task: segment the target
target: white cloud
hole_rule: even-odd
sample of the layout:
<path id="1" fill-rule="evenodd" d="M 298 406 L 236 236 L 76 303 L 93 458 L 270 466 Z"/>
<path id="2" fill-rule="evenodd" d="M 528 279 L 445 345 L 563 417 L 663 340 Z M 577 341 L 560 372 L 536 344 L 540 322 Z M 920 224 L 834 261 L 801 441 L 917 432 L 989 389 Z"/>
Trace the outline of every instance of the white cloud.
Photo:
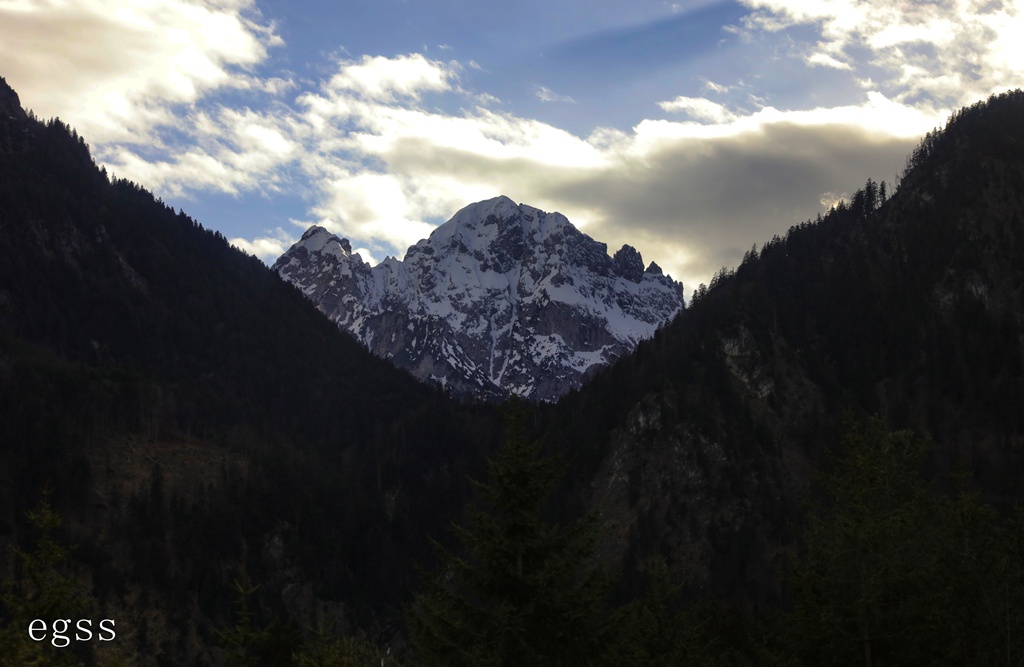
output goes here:
<path id="1" fill-rule="evenodd" d="M 497 105 L 502 103 L 502 100 L 493 95 L 486 93 L 481 93 L 476 96 L 476 100 L 481 106 Z"/>
<path id="2" fill-rule="evenodd" d="M 283 84 L 272 80 L 262 85 L 250 70 L 266 58 L 268 48 L 282 43 L 271 25 L 260 23 L 253 0 L 101 0 L 49 1 L 16 0 L 0 3 L 0 62 L 4 63 L 6 79 L 19 93 L 24 104 L 43 117 L 58 115 L 94 142 L 153 141 L 147 134 L 157 127 L 178 125 L 173 105 L 189 105 L 220 87 L 249 89 L 261 85 L 278 88 Z"/>
<path id="3" fill-rule="evenodd" d="M 536 97 L 544 102 L 576 103 L 576 100 L 570 96 L 557 94 L 549 88 L 544 86 L 537 86 L 535 92 Z"/>
<path id="4" fill-rule="evenodd" d="M 797 26 L 814 26 L 819 32 L 820 41 L 806 47 L 805 58 L 809 64 L 856 71 L 868 66 L 881 70 L 885 75 L 871 74 L 885 91 L 899 101 L 929 99 L 948 108 L 971 103 L 990 94 L 1018 85 L 1024 68 L 1024 50 L 1020 38 L 1024 31 L 1024 0 L 946 0 L 894 3 L 890 0 L 741 0 L 756 11 L 744 21 L 748 29 L 778 31 Z"/>
<path id="5" fill-rule="evenodd" d="M 403 250 L 417 241 L 428 236 L 433 226 L 408 214 L 416 212 L 415 191 L 391 174 L 364 171 L 360 173 L 343 173 L 340 177 L 321 184 L 321 200 L 314 210 L 326 228 L 345 237 L 382 243 L 394 248 Z"/>
<path id="6" fill-rule="evenodd" d="M 229 243 L 247 253 L 254 255 L 268 263 L 272 263 L 292 245 L 299 240 L 296 236 L 289 234 L 280 227 L 268 232 L 269 236 L 259 237 L 251 241 L 243 238 L 231 238 Z"/>
<path id="7" fill-rule="evenodd" d="M 703 98 L 698 98 L 679 96 L 673 100 L 659 102 L 658 106 L 668 112 L 682 112 L 699 121 L 706 121 L 714 123 L 722 123 L 733 120 L 737 117 L 723 105 Z"/>
<path id="8" fill-rule="evenodd" d="M 543 122 L 486 107 L 499 101 L 485 92 L 462 90 L 459 64 L 416 55 L 345 57 L 317 89 L 300 88 L 291 75 L 261 76 L 260 69 L 279 38 L 255 10 L 254 0 L 82 0 L 78 2 L 0 2 L 0 61 L 11 64 L 6 75 L 27 106 L 74 123 L 115 173 L 132 178 L 166 196 L 208 190 L 229 193 L 297 191 L 309 201 L 307 217 L 352 240 L 369 262 L 386 254 L 399 254 L 466 203 L 501 194 L 549 210 L 557 210 L 613 249 L 626 241 L 692 288 L 722 266 L 735 264 L 749 247 L 815 214 L 869 178 L 889 180 L 919 136 L 942 122 L 950 109 L 1018 81 L 1024 65 L 1022 2 L 892 4 L 881 0 L 743 0 L 757 12 L 745 22 L 747 31 L 813 26 L 818 35 L 799 54 L 805 64 L 850 71 L 862 100 L 845 106 L 782 109 L 769 106 L 762 91 L 740 81 L 750 113 L 701 97 L 680 96 L 658 104 L 664 111 L 686 113 L 690 120 L 644 120 L 629 129 L 599 128 L 584 138 Z M 279 229 L 231 243 L 270 261 L 295 241 L 295 234 Z M 273 98 L 265 109 L 251 101 L 227 108 L 212 95 L 222 89 L 242 90 L 253 96 L 280 96 L 295 90 L 293 102 Z M 538 85 L 534 94 L 547 103 L 574 101 Z M 704 91 L 722 96 L 735 88 L 703 80 Z M 464 66 L 482 72 L 474 60 Z"/>
<path id="9" fill-rule="evenodd" d="M 165 161 L 147 161 L 130 152 L 117 157 L 145 183 L 184 192 L 193 189 L 270 191 L 303 182 L 312 220 L 353 241 L 370 261 L 388 254 L 399 255 L 466 203 L 502 194 L 547 210 L 557 210 L 613 249 L 628 242 L 692 288 L 722 267 L 737 263 L 746 249 L 821 211 L 823 193 L 850 191 L 869 177 L 882 180 L 902 166 L 905 156 L 921 134 L 942 122 L 944 112 L 913 107 L 872 90 L 860 104 L 787 111 L 768 106 L 744 115 L 705 99 L 680 97 L 662 105 L 703 121 L 644 120 L 628 131 L 600 128 L 584 138 L 542 122 L 473 105 L 478 96 L 456 86 L 457 65 L 414 56 L 340 62 L 336 73 L 316 91 L 300 94 L 295 105 L 261 113 L 221 109 L 192 116 L 194 145 Z M 231 242 L 268 260 L 286 249 L 290 236 L 278 233 Z M 420 96 L 428 90 L 471 105 L 454 114 L 425 106 Z"/>
<path id="10" fill-rule="evenodd" d="M 703 123 L 645 120 L 628 132 L 604 127 L 584 138 L 538 121 L 477 107 L 454 114 L 426 109 L 411 97 L 382 96 L 374 101 L 328 86 L 300 98 L 301 115 L 314 131 L 300 162 L 318 191 L 313 212 L 319 223 L 371 249 L 374 255 L 401 254 L 410 245 L 429 234 L 433 221 L 444 219 L 469 202 L 501 194 L 549 210 L 562 211 L 578 226 L 613 248 L 628 242 L 692 288 L 722 266 L 736 264 L 752 243 L 761 242 L 820 211 L 822 193 L 848 191 L 870 177 L 882 181 L 899 168 L 919 136 L 944 120 L 943 112 L 917 109 L 870 90 L 860 104 L 799 110 L 765 107 L 743 116 L 706 99 L 680 98 L 665 105 L 700 117 Z M 454 88 L 447 93 L 471 100 L 472 95 Z"/>
<path id="11" fill-rule="evenodd" d="M 728 92 L 736 86 L 730 86 L 722 85 L 707 79 L 703 81 L 703 87 L 705 90 L 719 94 L 723 94 Z"/>
<path id="12" fill-rule="evenodd" d="M 360 255 L 362 259 L 372 266 L 374 266 L 379 263 L 380 259 L 375 256 L 370 249 L 363 247 L 358 247 L 353 249 L 353 253 Z"/>
<path id="13" fill-rule="evenodd" d="M 328 82 L 328 88 L 336 93 L 353 92 L 368 100 L 379 101 L 392 101 L 399 97 L 418 99 L 423 92 L 439 92 L 449 90 L 452 82 L 457 76 L 454 68 L 435 61 L 430 61 L 420 54 L 411 54 L 394 58 L 364 56 L 359 63 L 343 62 L 338 73 Z"/>
<path id="14" fill-rule="evenodd" d="M 820 52 L 816 52 L 806 56 L 806 62 L 811 65 L 815 65 L 827 67 L 840 70 L 852 70 L 852 67 L 848 63 L 842 62 L 830 55 Z"/>
<path id="15" fill-rule="evenodd" d="M 191 138 L 191 143 L 176 151 L 170 151 L 162 160 L 143 157 L 141 147 L 127 144 L 99 148 L 98 154 L 117 176 L 131 179 L 170 196 L 180 196 L 192 191 L 218 191 L 236 195 L 244 191 L 279 192 L 285 175 L 281 170 L 294 161 L 302 145 L 302 135 L 309 131 L 287 115 L 271 112 L 260 113 L 247 109 L 237 110 L 220 107 L 215 113 L 193 112 L 183 117 L 182 127 Z"/>

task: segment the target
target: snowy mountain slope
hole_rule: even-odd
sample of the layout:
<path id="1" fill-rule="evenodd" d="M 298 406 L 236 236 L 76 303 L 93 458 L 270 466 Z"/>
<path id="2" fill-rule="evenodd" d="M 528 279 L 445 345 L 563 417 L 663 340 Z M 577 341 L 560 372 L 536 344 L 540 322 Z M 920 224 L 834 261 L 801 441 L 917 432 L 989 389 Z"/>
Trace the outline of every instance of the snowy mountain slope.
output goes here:
<path id="1" fill-rule="evenodd" d="M 426 381 L 436 381 L 458 393 L 493 398 L 513 393 L 536 400 L 553 400 L 577 386 L 591 373 L 630 350 L 683 308 L 682 287 L 652 263 L 645 271 L 639 252 L 627 245 L 610 257 L 605 246 L 577 230 L 566 218 L 500 197 L 469 205 L 408 250 L 404 261 L 389 258 L 372 268 L 353 252 L 348 242 L 315 225 L 273 265 L 274 271 L 300 288 L 330 318 L 378 354 Z"/>

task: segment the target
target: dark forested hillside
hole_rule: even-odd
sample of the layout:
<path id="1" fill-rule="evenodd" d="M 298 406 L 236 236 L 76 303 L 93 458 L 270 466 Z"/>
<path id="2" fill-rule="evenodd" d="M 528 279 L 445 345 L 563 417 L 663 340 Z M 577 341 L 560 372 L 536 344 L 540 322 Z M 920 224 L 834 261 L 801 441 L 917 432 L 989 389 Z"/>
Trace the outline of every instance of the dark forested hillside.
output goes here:
<path id="1" fill-rule="evenodd" d="M 533 664 L 565 664 L 557 652 L 572 640 L 578 664 L 961 665 L 1018 664 L 1024 652 L 1024 496 L 1019 484 L 1024 465 L 1024 95 L 1018 90 L 958 112 L 915 151 L 897 188 L 869 179 L 850 201 L 750 251 L 736 270 L 722 270 L 708 287 L 700 286 L 690 307 L 639 349 L 554 406 L 542 407 L 541 431 L 569 468 L 552 508 L 566 523 L 584 511 L 599 526 L 588 543 L 613 575 L 612 630 L 591 627 L 545 650 L 542 632 L 518 633 L 517 628 L 536 626 L 536 608 L 489 580 L 513 561 L 490 557 L 507 533 L 510 501 L 499 502 L 461 534 L 467 556 L 439 574 L 415 606 L 413 641 L 439 664 L 497 664 L 510 644 L 537 655 Z M 548 580 L 550 565 L 506 576 Z M 592 597 L 583 595 L 574 618 L 590 619 Z M 589 572 L 581 562 L 574 582 L 588 581 Z M 601 658 L 585 657 L 593 646 L 602 646 Z"/>
<path id="2" fill-rule="evenodd" d="M 955 113 L 945 128 L 929 134 L 910 158 L 898 187 L 871 180 L 850 199 L 817 220 L 801 224 L 749 252 L 740 266 L 719 273 L 708 288 L 700 286 L 689 309 L 636 352 L 551 410 L 552 433 L 574 452 L 573 498 L 602 512 L 609 552 L 624 558 L 627 579 L 655 556 L 667 556 L 693 596 L 708 589 L 749 602 L 781 599 L 779 573 L 816 471 L 831 467 L 843 421 L 877 415 L 887 429 L 909 429 L 933 442 L 922 465 L 938 489 L 951 489 L 950 474 L 965 469 L 984 501 L 1004 509 L 1024 499 L 1019 480 L 1024 472 L 1024 142 L 1024 94 L 1016 90 Z"/>
<path id="3" fill-rule="evenodd" d="M 469 487 L 464 475 L 479 467 L 496 436 L 489 410 L 461 407 L 369 353 L 325 319 L 309 302 L 256 259 L 229 247 L 223 236 L 170 209 L 134 183 L 109 179 L 92 161 L 84 140 L 57 119 L 44 123 L 24 114 L 14 93 L 0 80 L 0 480 L 0 562 L 5 581 L 23 566 L 7 547 L 31 548 L 35 537 L 25 512 L 40 507 L 44 488 L 53 489 L 48 501 L 63 519 L 63 540 L 76 544 L 69 566 L 89 582 L 99 603 L 122 620 L 125 646 L 162 658 L 162 665 L 210 662 L 215 629 L 231 621 L 235 579 L 247 578 L 258 587 L 259 623 L 290 614 L 293 622 L 342 626 L 391 617 L 412 589 L 415 560 L 429 561 L 426 535 L 439 532 L 461 509 Z"/>
<path id="4" fill-rule="evenodd" d="M 133 183 L 107 178 L 71 127 L 29 117 L 0 78 L 0 664 L 326 664 L 381 663 L 374 641 L 405 638 L 401 609 L 415 598 L 412 659 L 441 655 L 472 665 L 529 647 L 540 664 L 569 664 L 578 655 L 609 664 L 872 664 L 1014 664 L 1024 649 L 1024 514 L 1012 514 L 1024 492 L 1024 136 L 1024 92 L 1007 93 L 957 113 L 914 152 L 898 185 L 871 181 L 826 215 L 751 249 L 738 268 L 721 271 L 682 315 L 579 391 L 516 422 L 515 447 L 487 463 L 501 430 L 492 407 L 458 405 L 368 353 L 263 265 Z M 27 640 L 23 627 L 44 612 L 118 619 L 117 645 L 80 644 L 65 651 Z M 510 572 L 543 593 L 525 597 L 505 584 Z M 566 637 L 551 618 L 576 618 L 582 634 Z M 419 581 L 414 564 L 430 565 L 440 552 L 442 569 Z M 567 604 L 557 590 L 586 591 L 584 605 Z M 544 630 L 516 636 L 518 618 Z M 484 502 L 463 513 L 475 489 Z"/>

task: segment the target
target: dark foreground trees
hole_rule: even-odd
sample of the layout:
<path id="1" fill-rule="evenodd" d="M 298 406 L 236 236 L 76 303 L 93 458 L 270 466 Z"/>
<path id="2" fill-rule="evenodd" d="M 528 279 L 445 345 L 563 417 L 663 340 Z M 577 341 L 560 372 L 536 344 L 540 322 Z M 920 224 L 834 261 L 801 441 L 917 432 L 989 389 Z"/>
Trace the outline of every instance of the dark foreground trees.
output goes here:
<path id="1" fill-rule="evenodd" d="M 83 579 L 73 568 L 69 558 L 71 551 L 61 540 L 63 519 L 50 505 L 51 489 L 45 489 L 40 507 L 28 513 L 28 520 L 35 533 L 35 548 L 31 550 L 14 549 L 19 576 L 12 582 L 0 581 L 0 667 L 79 667 L 86 665 L 101 667 L 119 667 L 130 663 L 116 641 L 116 620 L 101 611 L 101 606 L 89 591 Z"/>
<path id="2" fill-rule="evenodd" d="M 955 490 L 942 492 L 940 481 L 925 478 L 928 444 L 908 431 L 888 432 L 876 420 L 850 426 L 836 449 L 838 455 L 807 508 L 807 523 L 796 544 L 784 586 L 788 602 L 781 608 L 755 611 L 713 594 L 699 601 L 676 583 L 670 563 L 654 562 L 644 574 L 645 591 L 638 599 L 616 606 L 610 603 L 610 578 L 594 563 L 594 522 L 587 518 L 564 526 L 548 519 L 545 508 L 559 476 L 558 466 L 523 436 L 523 412 L 510 419 L 505 444 L 489 465 L 488 481 L 477 484 L 479 501 L 468 513 L 467 525 L 454 529 L 459 544 L 450 550 L 437 545 L 441 566 L 427 576 L 407 615 L 411 651 L 398 656 L 402 663 L 434 667 L 546 665 L 670 665 L 808 667 L 813 666 L 1024 665 L 1024 513 L 1002 515 L 981 501 L 964 475 Z M 341 665 L 393 659 L 385 649 L 356 637 L 330 637 L 296 649 L 288 663 L 277 659 L 249 664 Z"/>
<path id="3" fill-rule="evenodd" d="M 954 493 L 943 493 L 923 476 L 928 445 L 908 431 L 889 433 L 876 420 L 850 426 L 836 450 L 840 453 L 812 504 L 785 583 L 790 605 L 758 616 L 717 598 L 682 606 L 667 568 L 657 566 L 647 573 L 647 591 L 640 599 L 614 609 L 608 602 L 608 580 L 593 562 L 593 524 L 585 520 L 566 527 L 544 520 L 544 503 L 555 485 L 558 467 L 522 436 L 522 416 L 512 420 L 505 445 L 489 467 L 490 481 L 478 485 L 481 497 L 466 526 L 455 529 L 462 548 L 452 551 L 438 547 L 442 567 L 427 579 L 409 614 L 409 631 L 416 663 L 430 666 L 654 664 L 828 666 L 921 665 L 1024 665 L 1024 516 L 1003 517 L 980 501 L 965 476 Z"/>
<path id="4" fill-rule="evenodd" d="M 606 608 L 607 578 L 593 563 L 593 523 L 587 518 L 566 527 L 544 519 L 545 504 L 557 482 L 559 471 L 554 461 L 540 456 L 540 443 L 527 441 L 523 434 L 524 410 L 513 405 L 507 425 L 507 439 L 495 459 L 489 462 L 489 482 L 477 484 L 481 503 L 469 512 L 469 525 L 454 530 L 463 548 L 456 553 L 438 546 L 441 568 L 429 577 L 409 612 L 409 628 L 416 659 L 424 665 L 510 666 L 515 665 L 598 665 L 610 640 L 610 617 Z"/>
<path id="5" fill-rule="evenodd" d="M 795 604 L 781 625 L 786 638 L 783 656 L 804 665 L 1024 665 L 1024 523 L 1020 514 L 1004 520 L 969 491 L 966 478 L 952 497 L 935 492 L 919 473 L 928 451 L 925 443 L 907 431 L 888 433 L 875 421 L 851 428 L 841 442 L 844 456 L 823 480 L 823 499 L 810 513 L 803 550 L 795 560 L 790 583 Z"/>

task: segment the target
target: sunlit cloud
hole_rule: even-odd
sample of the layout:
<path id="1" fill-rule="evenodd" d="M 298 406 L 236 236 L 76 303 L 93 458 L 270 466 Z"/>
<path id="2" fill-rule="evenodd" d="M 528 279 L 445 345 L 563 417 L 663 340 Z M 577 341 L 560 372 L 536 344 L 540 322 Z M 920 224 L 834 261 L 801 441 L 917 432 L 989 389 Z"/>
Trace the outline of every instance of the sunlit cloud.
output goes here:
<path id="1" fill-rule="evenodd" d="M 9 1 L 0 3 L 0 57 L 7 80 L 19 93 L 24 103 L 42 117 L 60 116 L 93 142 L 152 141 L 154 128 L 179 125 L 178 105 L 189 105 L 217 89 L 263 89 L 277 93 L 290 85 L 282 78 L 261 79 L 252 70 L 267 57 L 268 49 L 282 43 L 273 26 L 261 21 L 253 0 L 131 2 L 124 0 L 77 0 L 73 2 Z"/>
<path id="2" fill-rule="evenodd" d="M 729 19 L 751 44 L 759 37 L 782 34 L 793 75 L 845 77 L 851 82 L 843 105 L 810 96 L 783 104 L 751 74 L 710 72 L 656 99 L 661 118 L 641 117 L 625 126 L 570 131 L 515 109 L 516 93 L 555 117 L 575 101 L 552 75 L 550 85 L 486 90 L 495 63 L 447 59 L 464 50 L 437 45 L 438 60 L 421 53 L 362 55 L 334 46 L 316 76 L 299 77 L 271 66 L 271 54 L 282 43 L 275 26 L 261 17 L 253 0 L 18 2 L 0 0 L 0 53 L 8 80 L 39 115 L 61 115 L 92 142 L 99 160 L 118 175 L 138 181 L 161 196 L 198 197 L 204 193 L 270 197 L 286 192 L 306 203 L 283 228 L 241 235 L 231 243 L 270 262 L 313 222 L 350 239 L 368 261 L 399 255 L 467 203 L 502 194 L 546 210 L 556 210 L 612 249 L 628 242 L 692 288 L 722 266 L 734 265 L 750 247 L 829 207 L 868 179 L 893 181 L 920 135 L 942 124 L 952 109 L 1018 83 L 1024 68 L 1022 1 L 893 4 L 879 0 L 742 0 L 752 12 L 742 20 Z M 684 27 L 687 9 L 678 16 L 632 29 L 602 31 L 630 47 L 638 69 L 652 43 L 638 36 Z M 723 33 L 719 30 L 698 49 L 684 50 L 685 57 L 711 57 Z M 600 53 L 600 41 L 576 41 L 571 55 Z M 714 26 L 722 14 L 711 5 L 696 17 Z"/>
<path id="3" fill-rule="evenodd" d="M 615 248 L 628 242 L 692 288 L 722 266 L 734 265 L 751 245 L 821 211 L 826 193 L 843 192 L 871 177 L 881 181 L 898 169 L 919 136 L 943 120 L 940 112 L 900 103 L 872 90 L 859 105 L 788 110 L 766 106 L 744 114 L 705 99 L 681 96 L 661 105 L 667 110 L 688 113 L 695 121 L 644 120 L 628 131 L 602 127 L 585 138 L 536 120 L 473 105 L 453 114 L 426 107 L 421 98 L 423 90 L 471 102 L 475 96 L 459 88 L 455 64 L 402 55 L 389 64 L 378 58 L 343 62 L 318 91 L 301 94 L 287 114 L 226 113 L 204 118 L 197 132 L 223 137 L 213 146 L 227 152 L 211 162 L 211 154 L 183 154 L 176 165 L 201 188 L 221 181 L 224 191 L 245 187 L 242 152 L 260 153 L 266 162 L 251 177 L 273 183 L 284 169 L 303 174 L 308 183 L 312 220 L 364 248 L 368 257 L 398 256 L 467 203 L 502 194 L 547 210 L 558 210 L 591 235 Z M 265 258 L 282 243 L 280 236 L 263 236 L 233 243 Z M 369 77 L 366 65 L 391 75 Z"/>
<path id="4" fill-rule="evenodd" d="M 228 243 L 247 253 L 254 255 L 267 262 L 271 263 L 299 239 L 296 235 L 290 234 L 281 228 L 268 231 L 268 236 L 259 237 L 252 240 L 247 240 L 243 238 L 231 238 Z"/>
<path id="5" fill-rule="evenodd" d="M 305 172 L 320 177 L 314 216 L 334 232 L 368 243 L 374 253 L 399 255 L 464 204 L 503 193 L 536 206 L 565 213 L 575 224 L 612 247 L 628 242 L 692 287 L 723 266 L 734 264 L 750 246 L 836 203 L 831 193 L 844 192 L 871 177 L 890 181 L 921 134 L 943 120 L 941 114 L 899 103 L 872 91 L 861 104 L 798 110 L 765 107 L 746 114 L 734 113 L 708 100 L 678 99 L 665 106 L 701 116 L 701 122 L 645 120 L 628 132 L 606 128 L 582 138 L 541 122 L 476 108 L 454 115 L 425 110 L 409 99 L 367 103 L 326 85 L 322 91 L 300 99 L 311 124 L 319 128 L 314 145 L 302 153 Z"/>
<path id="6" fill-rule="evenodd" d="M 183 150 L 171 151 L 163 160 L 143 157 L 141 146 L 130 144 L 115 145 L 100 152 L 106 163 L 118 176 L 129 178 L 172 196 L 182 196 L 194 191 L 222 192 L 234 195 L 252 191 L 267 193 L 279 192 L 286 178 L 282 168 L 293 162 L 302 145 L 302 138 L 307 129 L 299 125 L 294 118 L 280 114 L 218 107 L 214 113 L 194 112 L 185 117 L 188 135 L 192 138 Z"/>
<path id="7" fill-rule="evenodd" d="M 377 101 L 392 101 L 399 97 L 418 99 L 424 92 L 438 92 L 450 89 L 452 80 L 457 78 L 453 68 L 434 61 L 430 61 L 420 54 L 412 54 L 393 58 L 364 56 L 358 64 L 345 62 L 327 84 L 328 88 L 337 93 L 352 92 L 365 99 Z"/>
<path id="8" fill-rule="evenodd" d="M 680 96 L 673 100 L 659 102 L 658 106 L 668 112 L 682 112 L 699 121 L 706 121 L 714 123 L 723 123 L 733 120 L 736 116 L 723 105 L 703 98 Z"/>
<path id="9" fill-rule="evenodd" d="M 853 68 L 848 63 L 840 61 L 828 54 L 820 52 L 810 53 L 806 58 L 806 62 L 811 65 L 827 67 L 839 70 L 844 70 L 851 71 Z"/>
<path id="10" fill-rule="evenodd" d="M 1018 84 L 1024 68 L 1024 51 L 1019 36 L 1024 34 L 1024 2 L 1020 0 L 952 0 L 937 2 L 892 2 L 888 0 L 741 0 L 756 11 L 745 19 L 746 26 L 753 30 L 780 31 L 799 26 L 814 26 L 819 32 L 819 41 L 806 47 L 805 58 L 811 64 L 855 71 L 869 66 L 884 72 L 885 78 L 877 78 L 883 90 L 899 101 L 919 101 L 927 97 L 939 105 L 950 107 L 968 104 L 988 95 Z"/>

